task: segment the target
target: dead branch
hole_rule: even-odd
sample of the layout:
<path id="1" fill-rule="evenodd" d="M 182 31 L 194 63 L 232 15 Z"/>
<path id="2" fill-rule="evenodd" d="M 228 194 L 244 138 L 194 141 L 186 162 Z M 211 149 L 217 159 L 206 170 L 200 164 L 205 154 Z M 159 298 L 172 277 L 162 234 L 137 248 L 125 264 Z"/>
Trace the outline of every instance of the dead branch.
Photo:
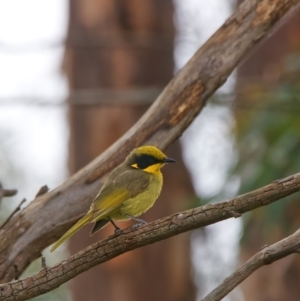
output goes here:
<path id="1" fill-rule="evenodd" d="M 223 298 L 239 284 L 248 277 L 255 271 L 261 267 L 270 264 L 287 256 L 294 253 L 299 253 L 300 247 L 300 229 L 294 233 L 286 238 L 272 245 L 265 247 L 252 257 L 230 276 L 225 279 L 222 283 L 204 298 L 203 297 L 202 301 L 218 301 Z"/>
<path id="2" fill-rule="evenodd" d="M 17 212 L 19 212 L 21 209 L 22 203 L 23 205 L 26 201 L 26 199 L 23 199 L 19 204 L 7 218 L 0 227 L 0 230 L 4 228 Z"/>
<path id="3" fill-rule="evenodd" d="M 82 215 L 88 208 L 102 183 L 101 178 L 119 164 L 134 147 L 144 144 L 152 144 L 164 149 L 180 136 L 202 109 L 211 95 L 223 84 L 247 51 L 260 41 L 273 26 L 279 20 L 300 0 L 246 0 L 239 6 L 235 12 L 213 36 L 202 46 L 188 63 L 176 75 L 145 114 L 127 133 L 105 152 L 57 188 L 37 198 L 7 224 L 0 235 L 0 282 L 5 282 L 15 278 L 23 272 L 30 262 L 40 256 L 41 251 L 58 238 L 73 224 L 74 217 Z"/>
<path id="4" fill-rule="evenodd" d="M 52 290 L 79 274 L 93 267 L 98 264 L 105 262 L 124 253 L 187 231 L 206 226 L 232 217 L 231 211 L 241 215 L 241 214 L 259 207 L 267 205 L 277 200 L 300 190 L 300 173 L 272 183 L 259 189 L 223 202 L 207 205 L 172 215 L 145 225 L 137 229 L 129 228 L 121 232 L 121 235 L 113 235 L 102 241 L 93 244 L 84 250 L 70 257 L 52 268 L 43 266 L 42 270 L 38 273 L 28 278 L 0 285 L 0 299 L 8 301 L 17 301 L 29 299 Z M 289 254 L 280 251 L 277 255 L 272 253 L 268 253 L 268 250 L 273 250 L 271 246 L 262 250 L 260 253 L 264 254 L 263 261 L 258 254 L 259 264 L 255 263 L 254 267 L 259 268 L 262 264 L 271 263 L 275 257 L 279 259 Z M 239 278 L 235 279 L 236 285 L 248 276 L 245 271 L 245 278 Z M 229 291 L 235 286 L 227 284 Z M 249 273 L 249 267 L 245 270 Z M 284 256 L 280 257 L 281 252 Z M 208 299 L 211 300 L 220 300 L 218 299 Z"/>

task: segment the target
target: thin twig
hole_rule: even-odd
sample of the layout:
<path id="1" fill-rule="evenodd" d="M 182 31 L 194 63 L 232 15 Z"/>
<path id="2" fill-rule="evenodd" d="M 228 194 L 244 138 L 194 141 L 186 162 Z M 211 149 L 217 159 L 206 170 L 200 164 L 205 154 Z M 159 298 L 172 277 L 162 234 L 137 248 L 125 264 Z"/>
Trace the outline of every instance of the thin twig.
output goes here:
<path id="1" fill-rule="evenodd" d="M 1 190 L 3 191 L 3 197 L 8 197 L 13 196 L 17 194 L 17 190 L 15 189 L 5 189 Z"/>
<path id="2" fill-rule="evenodd" d="M 8 217 L 0 227 L 0 230 L 6 225 L 17 212 L 21 210 L 21 207 L 24 202 L 26 202 L 26 201 L 25 197 L 20 203 Z"/>
<path id="3" fill-rule="evenodd" d="M 293 253 L 298 253 L 300 246 L 300 230 L 297 230 L 295 233 L 280 241 L 272 245 L 263 248 L 246 262 L 230 276 L 225 279 L 222 283 L 205 297 L 201 301 L 217 301 L 223 298 L 256 270 L 265 265 L 268 265 Z"/>
<path id="4" fill-rule="evenodd" d="M 46 263 L 46 258 L 43 256 L 41 256 L 41 265 L 42 269 L 46 270 L 50 269 L 49 268 Z"/>
<path id="5" fill-rule="evenodd" d="M 3 197 L 7 197 L 14 196 L 17 192 L 17 190 L 15 189 L 4 189 L 1 183 L 0 184 L 0 203 Z"/>

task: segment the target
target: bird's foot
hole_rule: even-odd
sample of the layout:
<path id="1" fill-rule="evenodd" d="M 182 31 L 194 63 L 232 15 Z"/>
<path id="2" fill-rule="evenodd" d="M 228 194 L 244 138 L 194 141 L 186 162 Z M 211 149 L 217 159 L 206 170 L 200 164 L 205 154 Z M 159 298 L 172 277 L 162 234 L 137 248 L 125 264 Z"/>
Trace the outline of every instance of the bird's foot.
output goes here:
<path id="1" fill-rule="evenodd" d="M 115 228 L 114 234 L 115 232 L 116 235 L 120 235 L 122 232 L 123 231 L 119 228 Z"/>
<path id="2" fill-rule="evenodd" d="M 134 224 L 132 227 L 135 231 L 137 229 L 141 226 L 147 224 L 147 222 L 143 221 L 142 222 Z"/>

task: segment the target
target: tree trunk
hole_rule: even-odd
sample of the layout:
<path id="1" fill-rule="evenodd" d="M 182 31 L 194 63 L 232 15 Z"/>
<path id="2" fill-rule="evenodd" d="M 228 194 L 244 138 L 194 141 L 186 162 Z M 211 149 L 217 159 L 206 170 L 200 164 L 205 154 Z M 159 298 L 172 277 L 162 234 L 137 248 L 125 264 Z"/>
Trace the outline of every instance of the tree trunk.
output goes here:
<path id="1" fill-rule="evenodd" d="M 149 87 L 164 87 L 172 77 L 174 67 L 173 60 L 173 40 L 174 34 L 172 1 L 149 0 L 141 2 L 132 0 L 120 1 L 100 0 L 96 1 L 72 0 L 70 4 L 70 21 L 66 55 L 64 66 L 68 76 L 71 93 L 76 96 L 78 90 L 86 90 L 86 99 L 76 98 L 82 105 L 70 106 L 70 172 L 74 173 L 107 148 L 134 124 L 149 105 L 142 104 L 137 106 L 121 103 L 128 91 L 139 90 Z M 195 290 L 190 278 L 191 272 L 189 235 L 187 234 L 138 250 L 128 253 L 75 278 L 72 283 L 73 300 L 99 300 L 99 296 L 104 300 L 194 300 Z M 175 158 L 178 163 L 173 169 L 169 166 L 163 169 L 165 177 L 163 192 L 156 205 L 141 218 L 149 221 L 189 207 L 188 200 L 194 193 L 188 174 L 182 162 L 179 143 L 177 143 L 167 150 L 168 156 Z M 73 253 L 100 239 L 109 235 L 114 231 L 110 225 L 90 238 L 89 233 L 91 228 L 87 226 L 70 241 L 70 252 Z M 117 96 L 113 100 L 121 105 L 88 105 L 90 94 L 97 92 L 101 93 L 110 88 Z M 133 223 L 123 223 L 118 225 L 122 228 L 129 227 Z"/>

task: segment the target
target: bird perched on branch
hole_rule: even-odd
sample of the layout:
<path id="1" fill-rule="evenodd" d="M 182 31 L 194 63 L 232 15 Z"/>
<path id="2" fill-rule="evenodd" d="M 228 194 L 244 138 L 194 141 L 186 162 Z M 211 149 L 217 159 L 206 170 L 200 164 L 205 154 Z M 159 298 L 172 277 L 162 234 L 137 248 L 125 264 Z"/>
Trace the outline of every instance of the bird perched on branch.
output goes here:
<path id="1" fill-rule="evenodd" d="M 114 221 L 132 219 L 140 223 L 146 223 L 141 219 L 136 218 L 153 206 L 161 191 L 163 183 L 163 177 L 160 169 L 167 163 L 175 163 L 175 160 L 168 158 L 164 153 L 154 146 L 142 146 L 133 150 L 127 157 L 124 162 L 114 169 L 111 173 L 93 202 L 88 213 L 71 228 L 52 246 L 51 251 L 54 251 L 57 247 L 74 234 L 87 223 L 95 223 L 91 235 L 104 227 L 107 223 L 111 222 L 115 228 L 115 232 L 122 231 L 117 226 Z"/>

